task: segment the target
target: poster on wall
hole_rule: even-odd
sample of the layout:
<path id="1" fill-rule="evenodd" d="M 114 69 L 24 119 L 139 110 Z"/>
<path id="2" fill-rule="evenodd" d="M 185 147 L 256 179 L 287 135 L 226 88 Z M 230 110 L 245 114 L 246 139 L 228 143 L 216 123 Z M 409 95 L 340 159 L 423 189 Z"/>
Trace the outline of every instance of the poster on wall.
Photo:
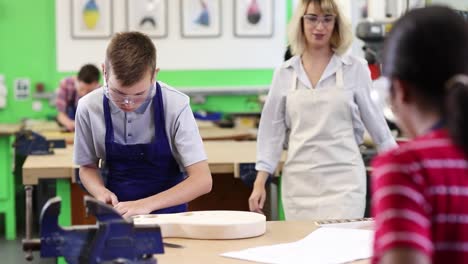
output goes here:
<path id="1" fill-rule="evenodd" d="M 181 31 L 182 37 L 191 38 L 212 38 L 221 36 L 221 0 L 181 0 Z"/>
<path id="2" fill-rule="evenodd" d="M 152 38 L 163 38 L 167 37 L 168 31 L 168 0 L 127 0 L 127 6 L 126 10 L 127 14 L 127 31 L 138 31 L 142 32 L 146 34 Z"/>
<path id="3" fill-rule="evenodd" d="M 71 34 L 73 39 L 85 39 L 108 38 L 112 35 L 112 0 L 71 0 Z"/>
<path id="4" fill-rule="evenodd" d="M 238 37 L 245 37 L 258 38 L 264 37 L 268 38 L 273 36 L 274 28 L 274 0 L 234 0 L 234 35 Z"/>
<path id="5" fill-rule="evenodd" d="M 29 98 L 30 94 L 30 79 L 28 78 L 20 78 L 14 80 L 14 92 L 15 100 L 25 100 Z"/>
<path id="6" fill-rule="evenodd" d="M 179 71 L 196 70 L 236 70 L 273 69 L 282 63 L 286 44 L 286 7 L 289 6 L 288 1 L 274 1 L 274 29 L 272 37 L 257 38 L 253 37 L 237 38 L 234 34 L 234 0 L 201 1 L 197 0 L 160 0 L 159 5 L 167 5 L 167 12 L 163 20 L 167 19 L 167 36 L 158 38 L 155 34 L 165 34 L 161 31 L 154 31 L 152 39 L 158 49 L 158 66 L 163 70 Z M 50 0 L 56 4 L 54 10 L 55 20 L 55 44 L 51 52 L 55 52 L 58 73 L 76 72 L 82 65 L 89 63 L 100 65 L 105 59 L 106 49 L 112 36 L 117 32 L 124 32 L 129 30 L 129 25 L 127 20 L 129 4 L 134 5 L 138 0 L 109 0 L 105 1 L 97 0 L 93 1 L 100 10 L 107 10 L 111 17 L 106 24 L 109 31 L 92 34 L 82 28 L 78 28 L 71 17 L 71 9 L 82 17 L 82 12 L 79 7 L 90 1 L 82 0 Z M 181 16 L 184 11 L 186 23 L 210 24 L 206 28 L 184 26 L 184 36 L 182 36 Z M 107 35 L 111 32 L 110 37 L 96 37 L 102 35 Z M 145 34 L 151 31 L 145 28 Z M 210 12 L 210 5 L 215 10 Z M 79 38 L 72 37 L 79 34 Z M 207 9 L 209 12 L 200 12 Z M 183 12 L 182 3 L 185 8 Z"/>

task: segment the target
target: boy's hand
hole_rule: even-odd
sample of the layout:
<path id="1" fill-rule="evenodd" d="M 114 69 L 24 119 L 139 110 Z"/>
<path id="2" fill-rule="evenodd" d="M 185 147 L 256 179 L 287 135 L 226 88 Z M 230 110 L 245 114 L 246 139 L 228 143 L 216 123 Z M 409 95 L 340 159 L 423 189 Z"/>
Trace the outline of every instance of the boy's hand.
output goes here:
<path id="1" fill-rule="evenodd" d="M 114 207 L 124 218 L 128 218 L 135 215 L 148 214 L 149 214 L 153 211 L 147 204 L 147 200 L 143 199 L 138 200 L 125 202 L 120 202 L 116 205 Z"/>
<path id="2" fill-rule="evenodd" d="M 113 206 L 117 205 L 119 202 L 117 197 L 114 193 L 109 190 L 105 188 L 95 197 L 98 200 L 107 204 L 111 204 Z"/>

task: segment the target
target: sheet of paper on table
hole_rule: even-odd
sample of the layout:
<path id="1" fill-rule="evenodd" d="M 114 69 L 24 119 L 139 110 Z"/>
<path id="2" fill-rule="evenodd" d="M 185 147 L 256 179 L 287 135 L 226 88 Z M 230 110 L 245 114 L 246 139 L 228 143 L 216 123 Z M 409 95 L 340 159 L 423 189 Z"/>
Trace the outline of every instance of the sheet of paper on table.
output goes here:
<path id="1" fill-rule="evenodd" d="M 251 248 L 239 251 L 223 253 L 221 256 L 264 263 L 324 263 L 330 264 L 335 263 L 345 263 L 361 259 L 371 258 L 372 254 L 373 230 L 348 229 L 329 227 L 321 227 L 314 231 L 303 239 L 295 242 Z"/>

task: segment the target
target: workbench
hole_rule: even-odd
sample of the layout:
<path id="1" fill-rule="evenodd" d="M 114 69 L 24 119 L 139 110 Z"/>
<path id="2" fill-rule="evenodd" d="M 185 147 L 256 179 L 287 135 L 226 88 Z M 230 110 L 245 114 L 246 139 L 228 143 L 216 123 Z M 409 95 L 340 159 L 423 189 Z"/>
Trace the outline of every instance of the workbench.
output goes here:
<path id="1" fill-rule="evenodd" d="M 256 162 L 256 141 L 209 141 L 204 143 L 205 148 L 208 159 L 210 171 L 213 173 L 225 173 L 234 174 L 235 179 L 239 177 L 239 173 L 238 168 L 239 164 Z M 26 185 L 36 185 L 39 179 L 71 179 L 74 175 L 74 170 L 78 167 L 73 164 L 73 146 L 69 145 L 63 149 L 54 149 L 54 154 L 50 155 L 28 156 L 23 166 L 23 183 Z M 281 167 L 286 157 L 286 152 L 284 152 L 281 161 Z"/>
<path id="2" fill-rule="evenodd" d="M 16 238 L 16 228 L 15 195 L 15 179 L 13 173 L 13 169 L 14 157 L 12 145 L 14 141 L 14 134 L 20 130 L 21 126 L 20 124 L 0 124 L 0 213 L 5 213 L 5 236 L 7 240 L 12 240 Z"/>
<path id="3" fill-rule="evenodd" d="M 253 263 L 251 262 L 218 256 L 222 253 L 241 250 L 252 247 L 271 245 L 276 244 L 293 242 L 302 239 L 318 227 L 311 221 L 269 221 L 267 224 L 267 232 L 262 236 L 248 239 L 230 240 L 201 240 L 189 239 L 167 238 L 163 242 L 178 244 L 185 248 L 165 248 L 165 254 L 161 255 L 155 255 L 159 264 L 169 264 L 176 263 L 180 264 L 189 263 L 201 263 L 208 264 L 217 263 L 230 264 Z M 369 264 L 370 260 L 361 260 L 352 263 L 357 264 Z"/>
<path id="4" fill-rule="evenodd" d="M 256 137 L 257 131 L 256 129 L 234 128 L 220 128 L 215 126 L 213 127 L 204 127 L 199 129 L 201 137 L 204 141 L 221 140 L 254 140 Z M 46 139 L 51 140 L 63 139 L 69 144 L 73 144 L 74 140 L 74 132 L 66 132 L 58 130 L 47 130 L 45 127 L 43 128 L 38 127 L 38 130 L 32 130 L 44 136 Z"/>
<path id="5" fill-rule="evenodd" d="M 73 154 L 73 146 L 68 146 L 67 148 L 61 149 L 54 149 L 54 155 L 36 155 L 27 157 L 23 165 L 23 185 L 27 186 L 30 185 L 39 185 L 39 180 L 46 179 L 56 179 L 56 196 L 60 196 L 62 199 L 61 213 L 59 219 L 60 225 L 67 226 L 71 225 L 71 187 L 70 183 L 75 181 L 75 172 L 78 167 L 74 165 L 72 160 Z"/>
<path id="6" fill-rule="evenodd" d="M 256 160 L 256 141 L 206 141 L 204 144 L 208 159 L 209 167 L 213 175 L 213 188 L 212 192 L 196 199 L 189 204 L 189 210 L 217 209 L 234 210 L 248 210 L 248 199 L 251 189 L 244 184 L 238 179 L 239 175 L 239 168 L 240 164 L 254 164 Z M 77 166 L 74 165 L 72 160 L 73 154 L 73 146 L 69 145 L 64 149 L 54 149 L 55 155 L 33 156 L 28 156 L 23 166 L 23 185 L 37 185 L 40 179 L 57 179 L 56 188 L 57 190 L 56 195 L 62 197 L 62 209 L 60 217 L 60 223 L 65 226 L 72 223 L 70 216 L 72 207 L 71 194 L 71 188 L 80 189 L 75 185 L 71 185 L 75 180 L 77 176 Z M 283 153 L 281 165 L 286 158 L 286 154 Z M 79 200 L 74 203 L 81 203 L 82 200 Z M 74 221 L 73 224 L 83 224 Z"/>

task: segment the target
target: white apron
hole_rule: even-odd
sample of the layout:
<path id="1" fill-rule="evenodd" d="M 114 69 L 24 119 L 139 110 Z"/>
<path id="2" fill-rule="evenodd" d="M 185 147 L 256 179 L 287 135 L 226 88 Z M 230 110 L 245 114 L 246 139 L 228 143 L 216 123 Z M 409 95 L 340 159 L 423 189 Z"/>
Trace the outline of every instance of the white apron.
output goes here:
<path id="1" fill-rule="evenodd" d="M 354 218 L 360 218 L 364 216 L 366 187 L 365 167 L 357 144 L 354 137 L 352 117 L 344 89 L 342 67 L 336 71 L 336 87 L 326 87 L 322 89 L 307 89 L 302 83 L 297 81 L 297 76 L 294 72 L 292 85 L 286 99 L 286 111 L 291 123 L 290 127 L 288 155 L 283 169 L 282 188 L 282 199 L 284 207 L 285 216 L 287 220 L 316 220 Z"/>

